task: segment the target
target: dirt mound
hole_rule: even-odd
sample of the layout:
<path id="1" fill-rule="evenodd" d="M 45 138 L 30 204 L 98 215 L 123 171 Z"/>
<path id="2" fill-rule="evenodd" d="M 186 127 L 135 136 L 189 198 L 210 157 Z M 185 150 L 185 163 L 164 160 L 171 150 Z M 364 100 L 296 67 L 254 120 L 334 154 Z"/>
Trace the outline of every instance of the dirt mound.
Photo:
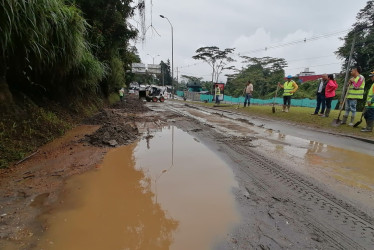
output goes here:
<path id="1" fill-rule="evenodd" d="M 87 142 L 94 146 L 105 147 L 111 146 L 114 147 L 131 143 L 135 141 L 139 136 L 139 132 L 135 124 L 137 121 L 145 119 L 139 113 L 149 112 L 149 108 L 145 106 L 144 102 L 132 96 L 128 96 L 123 102 L 119 102 L 113 105 L 108 109 L 103 110 L 96 115 L 84 121 L 84 124 L 91 125 L 102 125 L 102 127 L 92 135 L 87 135 L 83 141 Z"/>
<path id="2" fill-rule="evenodd" d="M 145 105 L 144 101 L 138 99 L 138 98 L 131 96 L 128 97 L 123 100 L 125 101 L 115 103 L 111 108 L 114 109 L 121 109 L 129 113 L 136 113 L 145 112 L 149 111 L 149 108 L 145 106 Z"/>
<path id="3" fill-rule="evenodd" d="M 107 123 L 98 130 L 92 135 L 86 136 L 85 141 L 86 141 L 95 146 L 104 147 L 110 146 L 114 147 L 128 144 L 134 142 L 138 138 L 139 132 L 136 126 L 131 126 L 130 124 L 118 125 Z"/>
<path id="4" fill-rule="evenodd" d="M 112 116 L 113 115 L 109 114 L 106 110 L 104 110 L 99 113 L 85 120 L 84 120 L 83 124 L 88 125 L 101 125 L 108 121 L 109 121 Z"/>

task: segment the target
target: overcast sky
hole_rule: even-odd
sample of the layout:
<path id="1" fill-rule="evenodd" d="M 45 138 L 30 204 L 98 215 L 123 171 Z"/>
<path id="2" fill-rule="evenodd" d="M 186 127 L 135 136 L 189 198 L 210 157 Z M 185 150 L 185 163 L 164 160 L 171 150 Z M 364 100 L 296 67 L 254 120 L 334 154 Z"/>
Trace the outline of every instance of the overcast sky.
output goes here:
<path id="1" fill-rule="evenodd" d="M 170 26 L 166 19 L 159 18 L 160 14 L 169 18 L 174 28 L 174 75 L 177 76 L 176 68 L 179 68 L 179 81 L 182 74 L 202 77 L 207 80 L 211 80 L 211 69 L 207 64 L 191 59 L 197 48 L 204 46 L 216 46 L 222 49 L 227 48 L 236 48 L 234 58 L 238 60 L 235 66 L 241 68 L 242 64 L 238 54 L 254 57 L 262 57 L 266 56 L 286 58 L 289 66 L 285 69 L 286 75 L 299 73 L 308 67 L 317 73 L 333 73 L 340 72 L 341 66 L 341 61 L 337 59 L 334 53 L 342 43 L 338 38 L 344 36 L 354 23 L 358 11 L 366 5 L 367 0 L 312 0 L 308 1 L 302 0 L 154 0 L 151 9 L 151 0 L 146 0 L 146 26 L 149 27 L 145 37 L 145 42 L 137 41 L 136 45 L 143 63 L 149 64 L 153 62 L 152 55 L 156 64 L 163 60 L 171 59 L 171 33 Z M 300 40 L 307 38 L 306 43 L 265 50 L 265 48 Z M 339 34 L 309 42 L 308 38 L 340 32 Z M 135 16 L 131 22 L 134 26 L 139 28 L 139 16 Z M 226 78 L 223 73 L 219 80 L 224 82 Z M 150 28 L 151 24 L 157 32 Z M 261 48 L 261 51 L 252 52 Z"/>

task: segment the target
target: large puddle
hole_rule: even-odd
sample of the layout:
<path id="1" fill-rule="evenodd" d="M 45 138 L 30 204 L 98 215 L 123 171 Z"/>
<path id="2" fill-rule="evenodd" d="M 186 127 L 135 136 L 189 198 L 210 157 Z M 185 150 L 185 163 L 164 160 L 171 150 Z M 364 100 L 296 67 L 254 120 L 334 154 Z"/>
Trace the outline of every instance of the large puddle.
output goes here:
<path id="1" fill-rule="evenodd" d="M 185 108 L 183 111 L 188 115 L 192 116 L 204 123 L 208 123 L 216 128 L 220 132 L 231 135 L 248 136 L 254 136 L 258 139 L 251 142 L 251 144 L 261 151 L 269 154 L 278 159 L 286 159 L 286 163 L 295 163 L 290 165 L 296 166 L 295 169 L 302 172 L 318 171 L 318 176 L 323 175 L 332 177 L 339 182 L 347 186 L 359 188 L 370 191 L 374 190 L 374 170 L 373 165 L 374 159 L 374 155 L 359 152 L 322 143 L 317 141 L 313 141 L 298 137 L 284 134 L 273 130 L 259 127 L 237 120 L 220 116 L 216 114 L 211 114 L 207 115 L 203 112 L 199 110 Z"/>
<path id="2" fill-rule="evenodd" d="M 66 191 L 59 207 L 43 217 L 48 223 L 48 228 L 39 242 L 37 249 L 177 249 L 211 249 L 219 246 L 220 242 L 225 241 L 230 230 L 240 219 L 236 207 L 233 191 L 237 184 L 230 168 L 212 152 L 197 140 L 181 130 L 171 127 L 158 132 L 135 144 L 111 150 L 106 156 L 102 164 L 97 170 L 69 179 L 66 185 Z"/>

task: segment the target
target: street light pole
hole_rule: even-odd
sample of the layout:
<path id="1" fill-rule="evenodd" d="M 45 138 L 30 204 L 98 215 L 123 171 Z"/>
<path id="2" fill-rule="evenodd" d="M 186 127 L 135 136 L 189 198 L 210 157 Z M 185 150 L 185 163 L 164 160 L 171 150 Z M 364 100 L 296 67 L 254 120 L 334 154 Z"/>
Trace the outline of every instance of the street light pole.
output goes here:
<path id="1" fill-rule="evenodd" d="M 153 65 L 154 64 L 155 58 L 161 55 L 157 55 L 153 56 L 149 54 L 147 54 L 147 55 L 152 57 L 153 61 Z"/>
<path id="2" fill-rule="evenodd" d="M 173 78 L 174 74 L 173 59 L 173 26 L 168 18 L 162 15 L 160 15 L 160 17 L 166 19 L 169 23 L 171 27 L 172 43 L 172 99 L 174 99 L 174 90 L 175 92 L 174 85 L 174 76 Z"/>
<path id="3" fill-rule="evenodd" d="M 149 54 L 146 54 L 151 57 L 152 57 L 153 61 L 153 65 L 154 65 L 154 61 L 156 57 L 160 56 L 161 55 L 157 55 L 153 56 Z M 154 77 L 153 76 L 155 75 L 152 75 L 152 84 L 154 84 Z"/>

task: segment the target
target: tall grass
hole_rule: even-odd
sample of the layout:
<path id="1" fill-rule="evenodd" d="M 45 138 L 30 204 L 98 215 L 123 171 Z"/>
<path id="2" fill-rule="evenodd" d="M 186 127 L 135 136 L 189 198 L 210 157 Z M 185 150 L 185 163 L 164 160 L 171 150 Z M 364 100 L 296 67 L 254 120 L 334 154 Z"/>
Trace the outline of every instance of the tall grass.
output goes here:
<path id="1" fill-rule="evenodd" d="M 93 90 L 98 88 L 98 82 L 105 76 L 106 70 L 105 66 L 96 59 L 90 51 L 89 45 L 86 41 L 87 30 L 89 26 L 83 17 L 81 11 L 73 5 L 66 5 L 63 0 L 1 0 L 0 13 L 1 32 L 0 41 L 0 49 L 4 59 L 0 64 L 5 64 L 9 71 L 13 71 L 16 75 L 23 72 L 27 72 L 34 78 L 31 80 L 40 82 L 48 89 L 53 89 L 58 85 L 65 84 L 63 77 L 73 79 L 70 77 L 77 74 L 78 78 L 71 87 L 68 83 L 65 88 L 75 88 L 75 92 L 79 93 L 88 89 Z M 39 79 L 43 75 L 47 75 L 47 78 Z M 59 90 L 63 91 L 64 89 L 58 86 Z"/>

